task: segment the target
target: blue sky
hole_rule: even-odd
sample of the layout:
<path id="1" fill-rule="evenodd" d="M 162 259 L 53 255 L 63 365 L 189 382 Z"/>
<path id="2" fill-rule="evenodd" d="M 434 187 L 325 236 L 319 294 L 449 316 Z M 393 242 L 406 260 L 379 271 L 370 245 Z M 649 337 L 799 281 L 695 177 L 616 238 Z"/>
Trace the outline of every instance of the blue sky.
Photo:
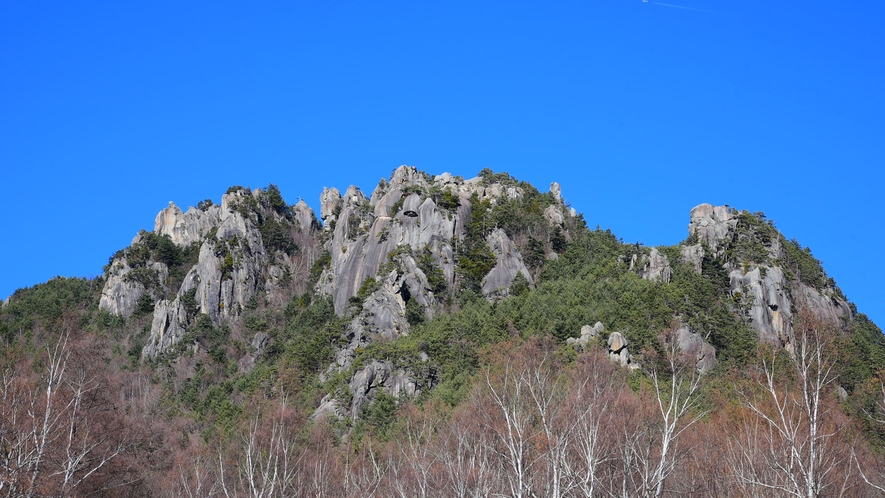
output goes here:
<path id="1" fill-rule="evenodd" d="M 553 181 L 561 182 L 564 196 L 593 225 L 611 229 L 626 241 L 669 245 L 686 238 L 689 209 L 703 201 L 766 213 L 784 233 L 812 249 L 851 300 L 881 325 L 885 324 L 885 267 L 875 260 L 885 238 L 878 200 L 885 147 L 885 66 L 883 62 L 885 5 L 881 2 L 836 2 L 684 0 L 586 0 L 553 2 L 55 2 L 5 2 L 0 9 L 0 202 L 6 228 L 0 251 L 0 296 L 58 275 L 92 276 L 142 228 L 151 228 L 155 214 L 171 200 L 184 207 L 209 197 L 217 201 L 228 186 L 278 184 L 289 203 L 302 198 L 316 208 L 322 187 L 357 185 L 367 191 L 399 164 L 411 164 L 434 174 L 447 171 L 469 177 L 486 167 L 508 172 L 543 189 Z"/>

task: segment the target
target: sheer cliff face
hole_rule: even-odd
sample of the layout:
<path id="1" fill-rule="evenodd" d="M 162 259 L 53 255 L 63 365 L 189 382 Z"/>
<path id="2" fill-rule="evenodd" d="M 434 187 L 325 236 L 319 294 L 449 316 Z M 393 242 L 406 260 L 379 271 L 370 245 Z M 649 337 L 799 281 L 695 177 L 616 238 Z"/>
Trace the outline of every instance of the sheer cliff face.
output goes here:
<path id="1" fill-rule="evenodd" d="M 342 314 L 355 305 L 354 317 L 346 332 L 346 344 L 339 350 L 328 374 L 349 369 L 358 348 L 378 339 L 391 340 L 410 332 L 405 310 L 411 305 L 431 318 L 441 297 L 436 295 L 425 271 L 434 271 L 443 278 L 446 289 L 457 286 L 455 253 L 457 241 L 463 239 L 472 208 L 471 199 L 496 203 L 505 198 L 519 198 L 523 193 L 516 187 L 483 182 L 479 179 L 463 180 L 444 174 L 431 178 L 412 167 L 402 166 L 395 171 L 390 180 L 382 180 L 368 199 L 357 187 L 351 187 L 342 195 L 335 189 L 325 189 L 321 196 L 323 221 L 330 237 L 324 246 L 330 255 L 331 263 L 320 276 L 315 290 L 320 294 L 332 296 L 336 312 Z M 335 413 L 346 412 L 355 418 L 380 389 L 397 396 L 403 393 L 414 394 L 427 386 L 407 372 L 395 370 L 388 362 L 375 362 L 355 372 L 351 388 L 353 400 L 349 407 L 335 407 Z M 518 273 L 531 283 L 531 276 L 516 247 L 503 230 L 491 230 L 485 241 L 497 261 L 482 281 L 482 292 L 491 299 L 506 295 Z M 369 278 L 372 289 L 359 304 L 351 301 L 367 284 Z M 329 410 L 334 400 L 327 400 L 324 410 Z M 415 260 L 423 254 L 423 265 Z"/>
<path id="2" fill-rule="evenodd" d="M 333 296 L 336 311 L 342 313 L 365 280 L 374 277 L 393 251 L 404 247 L 413 252 L 429 250 L 449 285 L 454 284 L 455 269 L 454 240 L 464 238 L 464 232 L 471 209 L 470 198 L 475 194 L 480 201 L 487 200 L 493 203 L 505 197 L 518 198 L 523 194 L 518 188 L 494 183 L 486 185 L 478 178 L 466 181 L 457 179 L 446 173 L 432 179 L 414 167 L 400 166 L 389 181 L 382 180 L 368 199 L 357 187 L 350 187 L 342 197 L 336 189 L 325 189 L 321 196 L 323 222 L 332 235 L 326 245 L 331 257 L 331 265 L 322 275 L 317 286 L 319 293 Z M 486 294 L 508 287 L 518 272 L 530 279 L 528 271 L 506 235 L 501 231 L 490 236 L 500 265 L 488 277 L 483 289 Z M 433 194 L 446 195 L 445 206 L 438 205 Z M 421 289 L 419 293 L 429 304 L 435 297 Z"/>

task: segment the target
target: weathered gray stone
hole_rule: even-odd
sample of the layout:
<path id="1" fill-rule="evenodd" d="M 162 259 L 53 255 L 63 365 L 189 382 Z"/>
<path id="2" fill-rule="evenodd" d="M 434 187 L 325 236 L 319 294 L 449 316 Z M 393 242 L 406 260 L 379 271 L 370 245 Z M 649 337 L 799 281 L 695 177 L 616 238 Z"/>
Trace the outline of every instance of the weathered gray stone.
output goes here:
<path id="1" fill-rule="evenodd" d="M 189 245 L 193 243 L 201 242 L 208 232 L 220 223 L 221 207 L 212 205 L 205 211 L 192 207 L 191 206 L 185 214 L 170 200 L 168 207 L 160 211 L 155 219 L 154 232 L 159 235 L 168 235 L 176 245 Z"/>
<path id="2" fill-rule="evenodd" d="M 270 278 L 268 258 L 258 229 L 251 220 L 235 209 L 237 204 L 246 194 L 243 190 L 223 195 L 221 219 L 215 238 L 205 240 L 201 245 L 197 264 L 187 273 L 174 301 L 163 306 L 156 305 L 149 346 L 143 350 L 143 357 L 153 357 L 163 352 L 180 339 L 187 327 L 188 319 L 179 298 L 193 290 L 199 313 L 206 313 L 217 326 L 239 316 L 251 297 L 266 285 L 266 275 Z M 228 253 L 231 264 L 226 261 Z"/>
<path id="3" fill-rule="evenodd" d="M 326 229 L 331 229 L 330 224 L 338 219 L 335 213 L 341 204 L 342 201 L 340 191 L 336 188 L 329 189 L 324 187 L 323 191 L 320 197 L 321 209 L 321 218 Z"/>
<path id="4" fill-rule="evenodd" d="M 259 351 L 263 350 L 267 345 L 270 339 L 268 335 L 262 332 L 257 332 L 254 336 L 251 345 L 252 348 Z"/>
<path id="5" fill-rule="evenodd" d="M 619 332 L 612 332 L 609 336 L 607 343 L 609 348 L 610 352 L 617 353 L 628 346 L 628 342 L 626 338 Z"/>
<path id="6" fill-rule="evenodd" d="M 294 219 L 295 219 L 299 228 L 303 231 L 309 231 L 313 225 L 316 219 L 313 210 L 302 200 L 295 204 L 292 211 Z"/>
<path id="7" fill-rule="evenodd" d="M 320 420 L 328 417 L 340 419 L 345 417 L 344 410 L 340 407 L 340 402 L 330 394 L 326 394 L 322 399 L 318 408 L 313 413 L 310 418 L 314 420 Z"/>
<path id="8" fill-rule="evenodd" d="M 421 205 L 422 200 L 420 195 L 416 194 L 410 194 L 405 200 L 403 204 L 402 212 L 404 216 L 414 218 L 418 218 L 418 211 Z"/>
<path id="9" fill-rule="evenodd" d="M 433 182 L 434 185 L 443 186 L 455 183 L 454 177 L 448 172 L 445 172 L 441 174 L 434 177 Z"/>
<path id="10" fill-rule="evenodd" d="M 389 191 L 379 198 L 379 199 L 371 201 L 374 205 L 374 216 L 377 218 L 384 217 L 388 218 L 397 214 L 392 212 L 393 207 L 402 197 L 402 190 L 397 188 Z M 375 197 L 373 193 L 373 199 Z"/>
<path id="11" fill-rule="evenodd" d="M 673 334 L 673 340 L 675 340 L 677 348 L 693 362 L 696 369 L 703 373 L 708 371 L 715 367 L 717 363 L 715 348 L 704 340 L 700 335 L 694 332 L 687 325 L 681 325 Z"/>
<path id="12" fill-rule="evenodd" d="M 702 244 L 696 244 L 689 246 L 681 246 L 680 249 L 682 260 L 689 265 L 698 273 L 702 273 L 702 265 L 704 254 L 704 250 Z"/>
<path id="13" fill-rule="evenodd" d="M 561 187 L 558 182 L 552 182 L 550 186 L 550 192 L 558 203 L 562 204 Z"/>
<path id="14" fill-rule="evenodd" d="M 115 259 L 106 273 L 106 279 L 102 291 L 99 304 L 99 308 L 115 315 L 129 318 L 134 311 L 139 299 L 146 291 L 145 287 L 139 282 L 131 278 L 132 268 L 129 267 L 127 260 L 123 257 Z M 153 273 L 153 277 L 159 286 L 168 279 L 168 269 L 165 264 L 157 262 L 149 262 L 146 266 L 147 270 Z"/>
<path id="15" fill-rule="evenodd" d="M 374 360 L 355 373 L 349 385 L 350 390 L 353 394 L 353 399 L 350 409 L 350 416 L 355 422 L 365 409 L 377 396 L 381 389 L 396 398 L 401 398 L 421 394 L 417 382 L 402 370 L 394 368 L 391 362 Z"/>
<path id="16" fill-rule="evenodd" d="M 147 344 L 142 351 L 142 358 L 153 358 L 167 351 L 181 339 L 187 331 L 188 321 L 187 313 L 179 298 L 172 301 L 162 300 L 156 304 L 151 327 L 151 335 Z"/>
<path id="17" fill-rule="evenodd" d="M 106 274 L 106 279 L 102 291 L 99 304 L 99 308 L 112 314 L 128 318 L 134 310 L 138 300 L 146 289 L 141 283 L 127 279 L 127 275 L 131 270 L 125 258 L 119 258 L 113 261 Z"/>
<path id="18" fill-rule="evenodd" d="M 705 203 L 699 205 L 692 209 L 690 214 L 691 220 L 689 226 L 689 234 L 697 236 L 699 241 L 705 242 L 714 253 L 718 253 L 728 239 L 729 231 L 735 227 L 737 223 L 737 219 L 733 217 L 728 206 L 714 206 Z"/>
<path id="19" fill-rule="evenodd" d="M 388 181 L 383 177 L 373 191 L 370 197 L 370 203 L 375 206 L 385 194 L 389 191 L 391 187 Z"/>
<path id="20" fill-rule="evenodd" d="M 522 274 L 531 287 L 533 283 L 530 273 L 524 264 L 521 255 L 502 229 L 496 227 L 487 238 L 488 245 L 497 259 L 496 264 L 483 280 L 482 289 L 484 295 L 505 297 L 509 295 L 510 285 L 518 274 Z"/>
<path id="21" fill-rule="evenodd" d="M 572 344 L 585 350 L 590 340 L 596 337 L 605 329 L 601 322 L 596 322 L 595 326 L 584 325 L 581 329 L 581 334 L 579 338 L 567 338 L 567 344 Z"/>
<path id="22" fill-rule="evenodd" d="M 633 357 L 629 352 L 627 347 L 628 343 L 627 339 L 619 332 L 613 332 L 609 335 L 608 342 L 608 354 L 610 360 L 618 363 L 623 367 L 627 367 L 634 369 L 638 367 L 634 361 L 633 363 Z"/>
<path id="23" fill-rule="evenodd" d="M 544 212 L 544 216 L 550 225 L 563 225 L 565 220 L 561 207 L 554 205 L 549 205 Z"/>
<path id="24" fill-rule="evenodd" d="M 652 247 L 648 256 L 642 256 L 643 265 L 640 274 L 643 278 L 648 280 L 669 283 L 672 277 L 672 270 L 668 258 L 657 250 L 657 248 Z"/>
<path id="25" fill-rule="evenodd" d="M 740 292 L 740 299 L 747 304 L 746 314 L 751 326 L 756 332 L 759 340 L 778 345 L 782 345 L 789 341 L 789 334 L 792 329 L 792 302 L 789 296 L 786 279 L 781 269 L 777 267 L 757 267 L 745 274 L 740 270 L 735 270 L 730 273 L 730 286 L 732 297 Z M 766 274 L 761 273 L 764 268 Z"/>
<path id="26" fill-rule="evenodd" d="M 801 282 L 795 285 L 796 288 L 793 293 L 797 302 L 806 306 L 813 313 L 815 317 L 821 320 L 833 323 L 839 323 L 841 318 L 846 317 L 851 317 L 851 312 L 850 307 L 847 302 L 836 296 L 835 292 L 831 289 L 827 288 L 819 290 L 812 288 Z"/>
<path id="27" fill-rule="evenodd" d="M 428 179 L 425 174 L 413 166 L 401 165 L 394 172 L 390 182 L 391 186 L 395 188 L 401 188 L 405 186 L 419 186 L 425 189 L 429 188 L 430 185 Z"/>

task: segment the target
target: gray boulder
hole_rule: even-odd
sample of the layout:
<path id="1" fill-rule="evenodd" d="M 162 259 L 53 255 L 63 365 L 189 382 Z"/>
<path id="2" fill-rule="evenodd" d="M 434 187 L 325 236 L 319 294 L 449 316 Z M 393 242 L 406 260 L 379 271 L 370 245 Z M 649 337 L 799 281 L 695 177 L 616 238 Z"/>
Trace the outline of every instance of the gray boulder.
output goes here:
<path id="1" fill-rule="evenodd" d="M 353 395 L 353 399 L 350 409 L 350 415 L 353 421 L 357 420 L 367 406 L 378 396 L 378 392 L 382 390 L 398 399 L 408 396 L 416 396 L 421 392 L 416 381 L 400 369 L 395 369 L 391 362 L 374 360 L 355 373 L 349 385 L 349 389 Z"/>
<path id="2" fill-rule="evenodd" d="M 627 348 L 628 342 L 625 336 L 619 332 L 612 332 L 609 336 L 607 343 L 608 343 L 609 360 L 616 362 L 623 367 L 628 367 L 632 369 L 638 368 Z"/>
<path id="3" fill-rule="evenodd" d="M 579 338 L 568 338 L 566 342 L 571 345 L 574 345 L 586 351 L 587 346 L 591 339 L 596 338 L 604 329 L 602 322 L 596 322 L 595 326 L 584 325 L 581 329 L 581 334 Z"/>
<path id="4" fill-rule="evenodd" d="M 545 218 L 551 226 L 559 225 L 560 226 L 564 224 L 565 220 L 561 207 L 554 205 L 549 205 L 544 211 L 544 216 Z"/>
<path id="5" fill-rule="evenodd" d="M 694 332 L 687 325 L 681 325 L 673 334 L 673 341 L 675 339 L 677 348 L 693 362 L 695 368 L 700 372 L 705 373 L 715 367 L 717 363 L 715 348 L 704 340 L 700 335 Z"/>

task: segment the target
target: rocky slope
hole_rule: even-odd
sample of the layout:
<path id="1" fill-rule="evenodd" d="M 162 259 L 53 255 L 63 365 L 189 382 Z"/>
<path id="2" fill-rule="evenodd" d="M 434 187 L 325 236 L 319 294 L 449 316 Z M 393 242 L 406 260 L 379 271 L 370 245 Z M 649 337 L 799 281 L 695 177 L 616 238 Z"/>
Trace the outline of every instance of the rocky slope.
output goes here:
<path id="1" fill-rule="evenodd" d="M 798 268 L 795 252 L 791 255 L 787 246 L 796 243 L 787 241 L 764 216 L 738 211 L 727 206 L 714 206 L 702 203 L 690 211 L 689 238 L 680 245 L 681 259 L 701 274 L 705 263 L 719 266 L 727 272 L 730 297 L 737 303 L 737 308 L 749 322 L 757 334 L 759 340 L 781 346 L 789 346 L 792 334 L 793 315 L 798 307 L 808 307 L 818 318 L 835 322 L 851 316 L 849 305 L 831 280 L 827 282 L 811 280 L 790 268 Z M 644 278 L 668 281 L 672 270 L 666 257 L 652 247 L 648 257 L 644 258 L 641 272 Z M 811 266 L 820 264 L 814 260 Z M 809 254 L 805 259 L 813 259 Z"/>
<path id="2" fill-rule="evenodd" d="M 557 246 L 565 244 L 577 214 L 563 202 L 559 185 L 554 183 L 548 193 L 528 195 L 527 186 L 502 175 L 486 174 L 468 180 L 446 173 L 433 177 L 410 166 L 400 166 L 368 196 L 352 185 L 343 195 L 333 187 L 320 194 L 322 226 L 304 202 L 287 207 L 273 186 L 266 191 L 233 188 L 223 195 L 221 205 L 202 205 L 184 212 L 172 203 L 157 215 L 153 231 L 138 234 L 130 247 L 117 253 L 108 266 L 99 308 L 126 319 L 136 313 L 152 312 L 149 337 L 142 351 L 142 359 L 170 358 L 196 344 L 190 333 L 204 314 L 215 326 L 237 322 L 255 295 L 281 306 L 293 295 L 290 284 L 308 285 L 311 266 L 315 271 L 314 293 L 332 298 L 335 313 L 348 319 L 331 362 L 321 375 L 321 380 L 347 374 L 349 396 L 326 395 L 316 413 L 356 418 L 382 391 L 395 397 L 414 396 L 434 386 L 434 379 L 380 358 L 354 365 L 358 351 L 373 343 L 394 341 L 409 334 L 412 325 L 453 309 L 453 298 L 463 291 L 477 292 L 491 301 L 507 298 L 515 287 L 533 289 L 545 261 L 558 258 Z M 803 255 L 798 245 L 785 239 L 763 216 L 703 203 L 690 211 L 689 237 L 675 249 L 649 248 L 622 258 L 639 277 L 665 285 L 673 278 L 676 264 L 687 265 L 699 274 L 719 276 L 734 315 L 750 325 L 760 340 L 790 349 L 792 325 L 798 306 L 809 307 L 818 317 L 836 322 L 850 317 L 851 310 L 835 284 Z M 613 360 L 636 369 L 640 360 L 628 351 L 629 331 L 610 331 L 599 323 L 572 331 L 576 348 L 604 338 Z M 675 316 L 676 327 L 668 337 L 695 359 L 697 368 L 705 371 L 716 367 L 716 350 L 701 332 L 692 330 L 685 317 Z M 497 206 L 529 204 L 542 215 L 541 223 L 522 230 L 513 230 L 522 220 L 492 225 L 481 214 Z M 269 339 L 265 333 L 250 339 L 254 349 L 264 348 Z"/>

